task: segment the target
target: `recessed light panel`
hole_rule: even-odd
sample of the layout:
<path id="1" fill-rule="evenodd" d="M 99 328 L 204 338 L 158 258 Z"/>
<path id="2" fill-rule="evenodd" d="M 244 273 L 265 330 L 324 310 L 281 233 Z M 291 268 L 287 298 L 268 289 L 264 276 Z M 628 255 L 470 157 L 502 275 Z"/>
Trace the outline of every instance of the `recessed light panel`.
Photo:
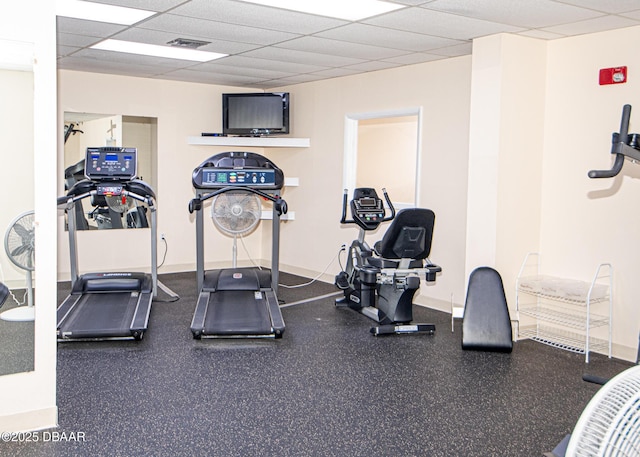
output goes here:
<path id="1" fill-rule="evenodd" d="M 112 39 L 108 39 L 91 46 L 91 49 L 95 49 L 126 53 L 167 58 L 205 62 L 221 58 L 227 56 L 227 54 L 218 53 L 179 47 L 163 46 Z"/>
<path id="2" fill-rule="evenodd" d="M 156 12 L 91 2 L 76 0 L 56 0 L 56 14 L 59 16 L 125 25 L 131 25 L 141 21 L 157 13 Z"/>
<path id="3" fill-rule="evenodd" d="M 353 21 L 359 20 L 403 8 L 407 6 L 379 0 L 271 0 L 244 0 L 248 2 L 317 15 L 325 16 Z"/>

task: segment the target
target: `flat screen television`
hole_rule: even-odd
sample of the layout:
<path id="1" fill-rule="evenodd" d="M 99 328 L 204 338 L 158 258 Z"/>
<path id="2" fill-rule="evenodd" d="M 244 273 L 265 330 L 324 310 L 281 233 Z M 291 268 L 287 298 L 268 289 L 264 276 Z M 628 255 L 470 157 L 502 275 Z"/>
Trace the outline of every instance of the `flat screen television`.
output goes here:
<path id="1" fill-rule="evenodd" d="M 222 94 L 223 116 L 223 134 L 246 136 L 263 136 L 275 134 L 289 134 L 289 93 L 280 92 L 278 93 L 232 93 Z"/>

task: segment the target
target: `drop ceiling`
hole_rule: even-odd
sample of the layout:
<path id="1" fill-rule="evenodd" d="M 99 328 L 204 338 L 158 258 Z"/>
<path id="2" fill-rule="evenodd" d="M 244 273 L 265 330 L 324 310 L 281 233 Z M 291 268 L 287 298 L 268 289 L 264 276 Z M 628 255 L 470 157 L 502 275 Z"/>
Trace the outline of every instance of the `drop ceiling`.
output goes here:
<path id="1" fill-rule="evenodd" d="M 63 69 L 213 84 L 266 89 L 432 61 L 470 54 L 474 38 L 503 32 L 548 40 L 640 25 L 640 0 L 396 0 L 391 2 L 406 6 L 396 11 L 354 22 L 257 5 L 238 0 L 92 0 L 99 3 L 136 8 L 158 12 L 149 18 L 130 26 L 61 17 L 57 17 L 57 40 L 58 68 Z M 227 54 L 225 58 L 203 63 L 98 50 L 89 47 L 107 38 L 162 45 L 178 38 L 210 42 L 197 49 Z"/>

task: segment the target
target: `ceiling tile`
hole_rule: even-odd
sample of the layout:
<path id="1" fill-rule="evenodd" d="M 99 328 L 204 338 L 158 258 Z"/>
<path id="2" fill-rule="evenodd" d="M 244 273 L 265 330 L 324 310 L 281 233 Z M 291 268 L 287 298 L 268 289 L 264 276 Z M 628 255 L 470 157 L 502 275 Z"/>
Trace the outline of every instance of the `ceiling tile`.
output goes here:
<path id="1" fill-rule="evenodd" d="M 110 63 L 127 64 L 138 64 L 151 66 L 155 66 L 167 69 L 171 69 L 188 67 L 196 64 L 196 62 L 176 59 L 125 53 L 94 49 L 82 49 L 75 53 L 74 57 L 91 59 L 106 64 Z"/>
<path id="2" fill-rule="evenodd" d="M 416 6 L 432 2 L 433 0 L 393 0 L 393 3 L 406 4 L 404 5 Z"/>
<path id="3" fill-rule="evenodd" d="M 534 29 L 518 33 L 518 35 L 534 38 L 547 40 L 551 40 L 564 37 L 565 35 L 550 32 L 542 30 Z"/>
<path id="4" fill-rule="evenodd" d="M 313 75 L 325 78 L 333 78 L 338 77 L 349 76 L 363 71 L 361 69 L 360 71 L 346 68 L 333 68 L 321 71 L 313 73 Z"/>
<path id="5" fill-rule="evenodd" d="M 347 21 L 318 16 L 231 0 L 217 0 L 213 2 L 209 0 L 193 0 L 175 9 L 171 13 L 173 14 L 227 23 L 300 34 L 309 34 L 347 24 Z"/>
<path id="6" fill-rule="evenodd" d="M 193 82 L 210 84 L 229 85 L 250 85 L 263 80 L 261 78 L 241 75 L 229 75 L 210 72 L 193 71 L 186 69 L 165 72 L 161 75 L 162 79 L 169 79 Z"/>
<path id="7" fill-rule="evenodd" d="M 140 9 L 151 11 L 156 11 L 163 12 L 184 2 L 186 0 L 90 0 L 93 2 Z"/>
<path id="8" fill-rule="evenodd" d="M 157 68 L 139 64 L 131 63 L 108 62 L 92 59 L 72 56 L 63 58 L 58 60 L 58 68 L 62 69 L 91 72 L 142 77 L 150 77 L 162 73 Z"/>
<path id="9" fill-rule="evenodd" d="M 296 75 L 286 78 L 282 78 L 277 80 L 267 81 L 267 83 L 271 83 L 267 86 L 271 88 L 293 84 L 316 81 L 326 79 L 326 78 L 318 74 L 313 74 L 310 73 L 306 74 L 302 74 Z"/>
<path id="10" fill-rule="evenodd" d="M 56 48 L 56 52 L 58 57 L 65 56 L 67 56 L 79 50 L 81 48 L 76 47 L 60 45 L 58 44 Z"/>
<path id="11" fill-rule="evenodd" d="M 545 28 L 543 30 L 548 32 L 569 35 L 574 35 L 600 32 L 613 29 L 628 27 L 640 24 L 638 21 L 633 19 L 619 16 L 614 16 L 610 15 L 594 19 L 551 27 Z"/>
<path id="12" fill-rule="evenodd" d="M 460 0 L 437 0 L 424 6 L 426 8 L 433 9 L 462 16 L 507 24 L 512 24 L 524 27 L 537 28 L 550 26 L 575 21 L 579 21 L 600 16 L 604 13 L 577 7 L 549 0 Z"/>
<path id="13" fill-rule="evenodd" d="M 356 43 L 352 43 L 311 36 L 307 36 L 277 44 L 275 46 L 287 49 L 292 49 L 308 51 L 318 53 L 358 59 L 373 60 L 377 60 L 389 57 L 406 54 L 406 51 L 399 50 Z"/>
<path id="14" fill-rule="evenodd" d="M 315 34 L 315 36 L 337 40 L 411 51 L 420 52 L 461 43 L 457 40 L 454 40 L 417 33 L 398 30 L 357 23 L 352 24 Z"/>
<path id="15" fill-rule="evenodd" d="M 467 55 L 471 54 L 473 46 L 471 42 L 467 42 L 459 45 L 451 46 L 438 49 L 431 50 L 430 53 L 442 56 L 457 57 L 455 56 Z"/>
<path id="16" fill-rule="evenodd" d="M 325 54 L 273 47 L 264 47 L 256 50 L 244 53 L 243 56 L 280 61 L 290 61 L 302 64 L 315 65 L 326 67 L 338 67 L 360 63 L 364 59 L 351 58 Z"/>
<path id="17" fill-rule="evenodd" d="M 632 11 L 635 10 L 640 10 L 640 0 L 562 0 L 562 3 L 564 3 L 595 10 L 614 14 Z"/>
<path id="18" fill-rule="evenodd" d="M 128 26 L 86 20 L 63 17 L 57 17 L 57 29 L 64 32 L 79 35 L 85 35 L 95 37 L 107 37 L 120 31 L 124 30 Z"/>
<path id="19" fill-rule="evenodd" d="M 217 40 L 236 41 L 253 44 L 268 45 L 280 42 L 298 37 L 300 35 L 284 32 L 261 29 L 212 21 L 169 14 L 165 14 L 158 17 L 152 18 L 139 26 L 142 28 L 175 33 L 177 38 L 187 31 L 191 34 L 203 37 L 209 41 Z"/>
<path id="20" fill-rule="evenodd" d="M 229 65 L 250 68 L 264 69 L 277 71 L 281 71 L 293 73 L 309 73 L 327 69 L 326 67 L 315 65 L 300 64 L 300 63 L 288 61 L 279 61 L 240 56 L 230 56 L 218 60 L 215 62 L 221 65 Z"/>
<path id="21" fill-rule="evenodd" d="M 477 37 L 504 32 L 514 32 L 523 31 L 522 27 L 509 25 L 478 19 L 465 17 L 433 10 L 426 9 L 422 7 L 414 7 L 393 12 L 380 16 L 362 21 L 369 24 L 403 30 L 460 40 L 469 40 Z"/>
<path id="22" fill-rule="evenodd" d="M 344 68 L 356 72 L 368 72 L 381 70 L 385 69 L 392 68 L 398 64 L 396 63 L 380 61 L 369 61 L 361 64 L 353 65 Z"/>
<path id="23" fill-rule="evenodd" d="M 57 44 L 64 46 L 70 46 L 79 48 L 89 46 L 94 44 L 104 39 L 102 37 L 98 37 L 65 33 L 57 32 Z"/>
<path id="24" fill-rule="evenodd" d="M 627 17 L 638 20 L 640 20 L 640 10 L 635 10 L 633 11 L 621 14 L 622 16 Z"/>
<path id="25" fill-rule="evenodd" d="M 410 65 L 432 61 L 439 60 L 446 58 L 445 56 L 425 53 L 414 53 L 406 55 L 388 59 L 386 59 L 386 62 L 393 63 L 401 65 Z"/>
<path id="26" fill-rule="evenodd" d="M 252 76 L 261 79 L 273 79 L 287 77 L 291 75 L 291 72 L 280 70 L 267 69 L 255 67 L 232 65 L 223 65 L 218 63 L 210 62 L 196 65 L 189 67 L 189 71 L 198 71 L 229 75 Z"/>

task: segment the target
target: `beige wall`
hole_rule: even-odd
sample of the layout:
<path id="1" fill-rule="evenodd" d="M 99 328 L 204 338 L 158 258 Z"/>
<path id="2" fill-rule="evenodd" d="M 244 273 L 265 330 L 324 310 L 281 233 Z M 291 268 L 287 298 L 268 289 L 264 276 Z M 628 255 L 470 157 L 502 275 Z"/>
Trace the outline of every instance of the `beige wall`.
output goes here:
<path id="1" fill-rule="evenodd" d="M 542 273 L 590 281 L 599 263 L 610 262 L 614 267 L 613 343 L 615 356 L 635 360 L 640 320 L 640 310 L 636 303 L 640 287 L 637 280 L 640 243 L 636 235 L 640 217 L 635 210 L 640 194 L 640 170 L 628 161 L 621 176 L 608 180 L 590 180 L 586 174 L 592 168 L 611 168 L 611 133 L 618 130 L 623 104 L 637 104 L 640 100 L 639 83 L 633 79 L 636 56 L 632 46 L 640 37 L 639 27 L 545 42 L 511 35 L 500 35 L 482 38 L 474 42 L 472 73 L 471 128 L 469 151 L 469 201 L 467 230 L 466 277 L 475 266 L 488 265 L 497 268 L 503 277 L 510 307 L 515 307 L 515 280 L 520 264 L 529 250 L 541 252 Z M 612 86 L 598 86 L 598 69 L 622 65 L 629 66 L 629 83 Z M 595 336 L 604 336 L 599 328 Z"/>
<path id="2" fill-rule="evenodd" d="M 543 267 L 551 273 L 571 277 L 590 279 L 599 263 L 611 262 L 615 270 L 613 328 L 615 344 L 631 348 L 628 357 L 634 360 L 640 328 L 640 282 L 638 278 L 640 271 L 640 238 L 637 231 L 640 226 L 640 167 L 627 161 L 621 174 L 615 179 L 594 180 L 587 177 L 589 169 L 608 169 L 611 165 L 611 133 L 619 131 L 622 106 L 630 103 L 634 108 L 631 115 L 630 132 L 640 132 L 640 87 L 637 45 L 640 40 L 640 26 L 616 31 L 559 40 L 549 43 L 545 127 L 540 245 Z M 629 83 L 607 86 L 598 85 L 599 68 L 628 65 Z"/>
<path id="3" fill-rule="evenodd" d="M 476 267 L 484 265 L 492 266 L 501 273 L 509 302 L 515 307 L 515 282 L 519 267 L 527 252 L 538 250 L 539 244 L 543 141 L 544 136 L 543 125 L 545 105 L 546 57 L 546 42 L 512 35 L 496 35 L 474 40 L 471 109 L 471 136 L 469 150 L 469 185 L 467 233 L 466 279 Z"/>

